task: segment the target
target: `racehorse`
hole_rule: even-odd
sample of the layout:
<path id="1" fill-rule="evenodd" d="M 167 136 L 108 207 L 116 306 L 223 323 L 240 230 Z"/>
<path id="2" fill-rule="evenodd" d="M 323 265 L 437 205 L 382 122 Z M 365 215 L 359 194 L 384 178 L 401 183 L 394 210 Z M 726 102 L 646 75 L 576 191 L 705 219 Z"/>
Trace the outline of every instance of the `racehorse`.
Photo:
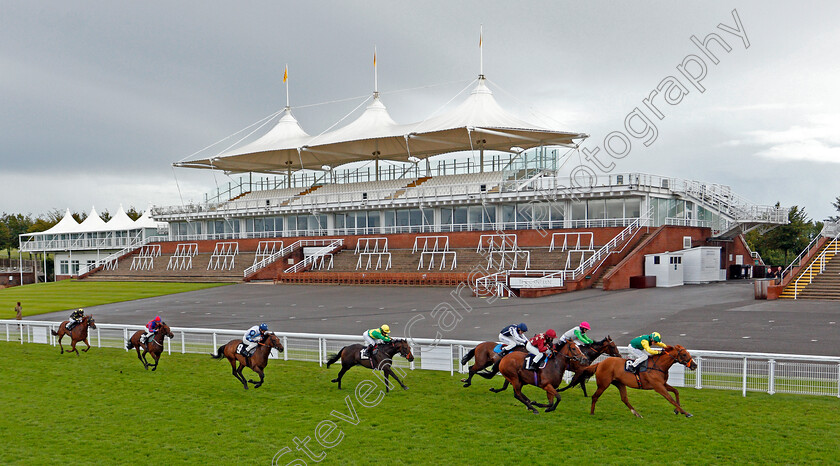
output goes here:
<path id="1" fill-rule="evenodd" d="M 471 358 L 475 357 L 475 363 L 469 369 L 469 374 L 467 378 L 460 380 L 464 383 L 463 387 L 470 387 L 472 377 L 477 374 L 487 379 L 492 379 L 498 372 L 498 364 L 502 356 L 493 349 L 499 344 L 495 342 L 489 341 L 481 343 L 467 353 L 461 360 L 461 366 L 466 365 Z M 511 351 L 525 351 L 524 346 L 515 346 Z M 492 366 L 492 370 L 478 372 Z"/>
<path id="2" fill-rule="evenodd" d="M 598 388 L 592 397 L 591 410 L 590 414 L 594 414 L 596 403 L 603 392 L 611 385 L 615 385 L 619 390 L 621 399 L 635 416 L 642 417 L 628 401 L 626 387 L 647 390 L 653 390 L 660 394 L 676 407 L 673 413 L 693 417 L 690 413 L 683 410 L 680 404 L 678 391 L 667 383 L 668 377 L 668 371 L 674 363 L 680 363 L 692 370 L 696 369 L 697 365 L 687 350 L 679 345 L 666 347 L 657 355 L 650 356 L 647 361 L 647 371 L 636 374 L 625 370 L 626 359 L 618 357 L 610 357 L 599 363 L 589 366 L 572 380 L 572 384 L 579 383 L 581 379 L 591 377 L 594 373 Z M 675 401 L 667 392 L 674 392 Z"/>
<path id="3" fill-rule="evenodd" d="M 71 348 L 68 353 L 74 352 L 79 355 L 76 345 L 79 341 L 83 341 L 86 344 L 87 348 L 82 351 L 87 352 L 91 347 L 88 341 L 88 328 L 96 329 L 95 321 L 92 315 L 88 315 L 83 317 L 82 321 L 74 327 L 68 332 L 66 326 L 70 321 L 63 321 L 59 326 L 59 331 L 50 330 L 53 336 L 58 336 L 58 342 L 61 348 L 61 354 L 65 353 L 61 342 L 64 335 L 69 335 L 71 339 Z"/>
<path id="4" fill-rule="evenodd" d="M 285 351 L 280 339 L 273 333 L 267 332 L 262 342 L 258 343 L 258 346 L 252 355 L 247 358 L 237 351 L 238 345 L 243 342 L 241 339 L 232 340 L 226 344 L 219 347 L 217 353 L 210 356 L 215 359 L 221 359 L 223 356 L 227 358 L 232 367 L 232 373 L 235 378 L 242 383 L 245 389 L 248 390 L 248 382 L 254 384 L 254 388 L 258 388 L 264 383 L 264 369 L 267 365 L 271 349 L 276 349 L 280 352 Z M 242 372 L 245 367 L 249 368 L 260 376 L 259 382 L 250 379 L 246 380 Z"/>
<path id="5" fill-rule="evenodd" d="M 378 345 L 372 352 L 369 359 L 361 359 L 360 352 L 367 345 L 359 344 L 347 345 L 336 353 L 330 356 L 326 364 L 327 369 L 334 363 L 341 359 L 342 368 L 336 378 L 330 381 L 338 384 L 338 388 L 341 389 L 341 380 L 344 374 L 355 365 L 360 365 L 367 368 L 383 370 L 386 392 L 389 392 L 390 385 L 388 380 L 389 376 L 394 378 L 404 390 L 409 389 L 391 369 L 393 355 L 398 353 L 410 362 L 415 360 L 407 340 L 396 340 Z"/>
<path id="6" fill-rule="evenodd" d="M 608 354 L 609 356 L 620 357 L 622 356 L 613 340 L 609 336 L 601 340 L 587 345 L 578 346 L 580 350 L 589 361 L 594 361 L 602 354 Z M 577 376 L 588 366 L 580 363 L 576 360 L 572 360 L 569 369 L 575 373 L 574 375 Z M 582 379 L 582 382 L 578 383 L 583 391 L 584 397 L 587 396 L 585 379 Z M 559 392 L 564 391 L 574 386 L 571 382 L 565 387 L 557 391 Z"/>
<path id="7" fill-rule="evenodd" d="M 151 367 L 154 372 L 158 365 L 159 359 L 164 349 L 164 337 L 174 338 L 174 336 L 169 327 L 164 322 L 160 322 L 160 327 L 151 339 L 145 343 L 141 343 L 141 338 L 145 331 L 141 330 L 136 331 L 131 337 L 126 345 L 126 350 L 136 349 L 137 355 L 147 371 Z M 151 354 L 155 362 L 152 364 L 148 363 L 145 357 L 147 353 Z M 142 356 L 140 352 L 141 347 L 143 350 Z"/>
<path id="8" fill-rule="evenodd" d="M 510 353 L 503 357 L 499 365 L 499 370 L 505 378 L 505 383 L 501 389 L 489 389 L 496 393 L 506 389 L 509 384 L 513 385 L 515 398 L 525 404 L 534 414 L 538 414 L 538 410 L 534 406 L 546 408 L 545 413 L 555 410 L 560 401 L 560 397 L 556 390 L 562 381 L 567 365 L 567 360 L 572 359 L 583 361 L 585 357 L 574 342 L 567 342 L 561 349 L 557 350 L 559 345 L 553 345 L 554 350 L 543 368 L 539 370 L 526 370 L 523 365 L 528 354 L 519 352 Z M 522 387 L 529 384 L 534 385 L 546 391 L 549 404 L 544 404 L 533 402 L 522 393 Z"/>

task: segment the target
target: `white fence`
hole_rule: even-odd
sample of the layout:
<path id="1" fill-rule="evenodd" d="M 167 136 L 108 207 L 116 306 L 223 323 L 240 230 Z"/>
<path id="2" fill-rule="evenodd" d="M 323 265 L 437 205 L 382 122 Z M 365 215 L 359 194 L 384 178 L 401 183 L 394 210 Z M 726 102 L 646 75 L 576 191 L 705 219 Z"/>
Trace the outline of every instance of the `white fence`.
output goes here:
<path id="1" fill-rule="evenodd" d="M 679 364 L 672 367 L 669 380 L 670 385 L 702 389 L 740 390 L 745 397 L 747 392 L 786 393 L 792 394 L 840 396 L 840 357 L 690 350 L 698 366 L 696 371 L 689 371 Z M 410 363 L 401 357 L 394 358 L 394 365 L 401 368 L 439 370 L 462 373 L 467 373 L 467 366 L 460 366 L 460 358 L 480 342 L 464 340 L 438 340 L 417 338 L 412 341 L 415 360 Z M 275 332 L 282 340 L 285 351 L 271 356 L 288 360 L 316 362 L 323 366 L 329 354 L 337 352 L 346 345 L 363 342 L 361 335 L 329 335 L 302 333 Z M 203 329 L 171 327 L 174 339 L 166 339 L 165 348 L 168 353 L 215 353 L 218 347 L 233 339 L 241 338 L 246 330 Z M 60 322 L 0 320 L 0 339 L 8 342 L 37 343 L 57 345 L 57 339 L 51 335 L 50 330 L 59 328 Z M 144 329 L 142 325 L 97 324 L 97 328 L 90 331 L 89 340 L 93 347 L 125 349 L 125 343 L 133 332 Z"/>

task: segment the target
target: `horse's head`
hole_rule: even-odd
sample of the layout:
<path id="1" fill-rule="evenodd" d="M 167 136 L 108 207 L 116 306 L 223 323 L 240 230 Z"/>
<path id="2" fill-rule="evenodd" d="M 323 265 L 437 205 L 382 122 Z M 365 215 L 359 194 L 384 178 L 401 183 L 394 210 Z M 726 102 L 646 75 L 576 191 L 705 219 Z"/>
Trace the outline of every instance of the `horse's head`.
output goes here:
<path id="1" fill-rule="evenodd" d="M 681 345 L 676 345 L 664 348 L 664 352 L 668 353 L 675 361 L 685 366 L 691 370 L 695 370 L 697 367 L 697 363 L 693 361 L 693 359 L 689 352 Z"/>
<path id="2" fill-rule="evenodd" d="M 170 328 L 165 322 L 161 321 L 160 325 L 161 331 L 165 336 L 170 338 L 170 339 L 174 338 L 174 334 L 172 332 Z"/>
<path id="3" fill-rule="evenodd" d="M 90 328 L 96 329 L 95 321 L 92 315 L 88 315 L 86 316 L 85 316 L 84 320 Z"/>
<path id="4" fill-rule="evenodd" d="M 603 344 L 602 352 L 614 357 L 622 357 L 622 356 L 615 343 L 609 335 L 600 342 Z"/>
<path id="5" fill-rule="evenodd" d="M 406 340 L 392 340 L 392 344 L 399 352 L 401 356 L 402 356 L 410 362 L 414 360 L 414 357 L 412 353 L 411 348 L 409 344 Z"/>
<path id="6" fill-rule="evenodd" d="M 574 342 L 570 340 L 566 342 L 566 343 L 560 351 L 560 354 L 570 359 L 572 359 L 582 364 L 588 365 L 589 363 L 588 359 Z"/>
<path id="7" fill-rule="evenodd" d="M 282 353 L 284 350 L 281 340 L 277 335 L 271 332 L 267 332 L 265 335 L 265 342 L 264 344 L 270 348 L 275 349 Z"/>

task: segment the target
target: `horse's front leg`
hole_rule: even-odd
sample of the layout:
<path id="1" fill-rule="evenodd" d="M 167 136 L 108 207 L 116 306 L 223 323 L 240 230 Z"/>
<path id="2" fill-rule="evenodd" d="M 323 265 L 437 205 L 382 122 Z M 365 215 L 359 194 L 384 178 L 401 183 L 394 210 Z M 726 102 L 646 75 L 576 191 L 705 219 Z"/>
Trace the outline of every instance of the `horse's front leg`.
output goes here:
<path id="1" fill-rule="evenodd" d="M 156 371 L 157 367 L 158 367 L 159 359 L 161 355 L 161 353 L 154 352 L 152 355 L 155 361 L 152 371 Z"/>
<path id="2" fill-rule="evenodd" d="M 408 388 L 397 376 L 392 370 L 390 366 L 386 366 L 386 367 L 383 372 L 385 373 L 386 378 L 386 382 L 387 384 L 387 379 L 388 375 L 389 375 L 395 379 L 400 385 L 404 390 L 408 390 Z"/>
<path id="3" fill-rule="evenodd" d="M 87 337 L 83 340 L 87 347 L 87 348 L 82 351 L 84 352 L 88 352 L 91 347 L 88 341 L 88 339 Z"/>
<path id="4" fill-rule="evenodd" d="M 534 407 L 532 402 L 521 392 L 521 387 L 522 387 L 521 383 L 514 383 L 514 397 L 521 402 L 534 414 L 539 414 L 538 410 Z"/>
<path id="5" fill-rule="evenodd" d="M 69 353 L 73 353 L 74 352 L 79 356 L 80 354 L 77 348 L 76 349 L 77 340 L 71 340 L 71 348 L 69 352 Z"/>
<path id="6" fill-rule="evenodd" d="M 148 353 L 148 348 L 146 347 L 144 347 L 141 359 L 143 361 L 145 369 L 148 370 L 148 369 L 151 364 L 149 364 L 146 358 L 146 354 Z M 138 348 L 138 352 L 139 354 L 139 350 Z"/>
<path id="7" fill-rule="evenodd" d="M 251 369 L 260 376 L 260 380 L 257 382 L 253 380 L 248 379 L 250 383 L 254 384 L 254 388 L 258 388 L 259 387 L 263 384 L 264 378 L 264 373 L 263 369 L 258 367 L 255 367 Z"/>
<path id="8" fill-rule="evenodd" d="M 664 385 L 666 389 L 668 391 L 673 393 L 675 398 L 676 403 L 681 406 L 680 400 L 679 397 L 679 392 L 673 387 L 666 383 Z M 676 408 L 674 411 L 675 414 L 679 414 L 679 412 Z"/>
<path id="9" fill-rule="evenodd" d="M 682 409 L 678 402 L 673 399 L 669 394 L 665 384 L 653 386 L 654 391 L 655 391 L 664 397 L 672 404 L 673 404 L 678 412 L 688 417 L 694 416 Z M 671 388 L 676 394 L 676 390 L 672 387 Z"/>

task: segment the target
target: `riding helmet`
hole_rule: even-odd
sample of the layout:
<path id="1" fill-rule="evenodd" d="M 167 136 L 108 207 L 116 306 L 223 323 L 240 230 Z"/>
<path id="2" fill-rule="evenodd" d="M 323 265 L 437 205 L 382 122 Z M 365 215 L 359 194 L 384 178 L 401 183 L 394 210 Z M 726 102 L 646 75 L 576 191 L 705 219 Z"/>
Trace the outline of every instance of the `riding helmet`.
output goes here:
<path id="1" fill-rule="evenodd" d="M 546 331 L 545 336 L 552 339 L 556 338 L 556 332 L 552 329 L 548 329 L 550 330 Z"/>
<path id="2" fill-rule="evenodd" d="M 268 327 L 266 323 L 262 323 L 259 325 L 259 329 L 262 331 L 267 331 L 268 329 Z"/>
<path id="3" fill-rule="evenodd" d="M 583 329 L 588 330 L 590 330 L 590 326 L 588 322 L 586 321 L 584 321 L 580 323 L 580 327 Z"/>
<path id="4" fill-rule="evenodd" d="M 656 342 L 661 342 L 661 335 L 657 332 L 653 332 L 651 335 L 653 341 Z"/>
<path id="5" fill-rule="evenodd" d="M 528 328 L 526 324 L 525 323 L 521 323 L 517 326 L 519 330 L 523 332 L 527 332 L 528 330 Z"/>
<path id="6" fill-rule="evenodd" d="M 383 333 L 386 334 L 390 333 L 390 329 L 389 325 L 385 324 L 383 324 L 380 328 Z"/>

